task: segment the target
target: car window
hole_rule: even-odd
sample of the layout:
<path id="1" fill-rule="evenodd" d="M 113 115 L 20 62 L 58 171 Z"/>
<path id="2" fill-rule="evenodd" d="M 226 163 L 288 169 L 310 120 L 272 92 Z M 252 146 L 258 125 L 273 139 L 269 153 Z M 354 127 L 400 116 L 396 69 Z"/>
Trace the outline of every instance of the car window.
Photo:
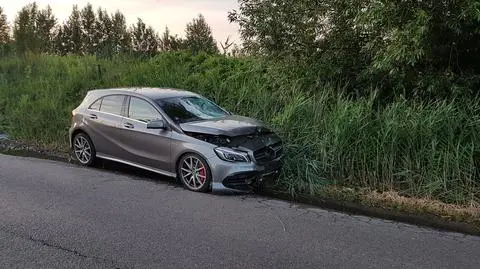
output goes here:
<path id="1" fill-rule="evenodd" d="M 102 100 L 104 98 L 100 98 L 102 99 L 99 99 L 92 104 L 92 105 L 88 108 L 93 110 L 97 110 L 99 111 L 101 106 Z"/>
<path id="2" fill-rule="evenodd" d="M 150 122 L 151 120 L 160 119 L 162 118 L 160 113 L 149 103 L 146 101 L 139 98 L 133 97 L 131 97 L 129 109 L 129 118 L 140 121 L 145 122 Z"/>
<path id="3" fill-rule="evenodd" d="M 123 102 L 124 100 L 124 96 L 120 95 L 111 95 L 113 96 L 108 96 L 104 97 L 102 103 L 101 101 L 100 111 L 117 115 L 121 115 Z"/>
<path id="4" fill-rule="evenodd" d="M 157 103 L 169 117 L 173 120 L 178 123 L 183 123 L 187 122 L 200 120 L 215 119 L 223 117 L 229 114 L 217 105 L 211 101 L 205 98 L 197 96 L 191 96 L 189 97 L 177 97 L 162 99 L 156 101 Z"/>

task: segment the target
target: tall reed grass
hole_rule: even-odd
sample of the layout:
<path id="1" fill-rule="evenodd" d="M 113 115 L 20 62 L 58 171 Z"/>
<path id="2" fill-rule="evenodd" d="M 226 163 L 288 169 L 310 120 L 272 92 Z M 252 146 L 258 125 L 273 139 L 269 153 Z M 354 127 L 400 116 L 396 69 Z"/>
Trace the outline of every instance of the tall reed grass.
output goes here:
<path id="1" fill-rule="evenodd" d="M 26 58 L 5 58 L 0 61 L 0 128 L 16 138 L 38 142 L 45 145 L 66 147 L 71 110 L 78 105 L 87 91 L 96 88 L 127 86 L 174 87 L 189 89 L 205 95 L 215 100 L 230 111 L 264 120 L 280 133 L 286 142 L 287 152 L 286 165 L 277 185 L 294 194 L 320 195 L 324 187 L 332 184 L 354 188 L 367 188 L 381 191 L 394 190 L 406 195 L 439 199 L 446 202 L 463 204 L 471 202 L 480 202 L 480 177 L 477 169 L 480 151 L 480 105 L 479 100 L 422 102 L 400 100 L 379 106 L 374 96 L 355 100 L 342 95 L 340 87 L 322 83 L 313 77 L 311 71 L 257 59 L 231 59 L 218 56 L 199 55 L 194 57 L 179 53 L 171 53 L 144 60 L 121 58 L 107 60 L 87 57 L 30 56 Z"/>

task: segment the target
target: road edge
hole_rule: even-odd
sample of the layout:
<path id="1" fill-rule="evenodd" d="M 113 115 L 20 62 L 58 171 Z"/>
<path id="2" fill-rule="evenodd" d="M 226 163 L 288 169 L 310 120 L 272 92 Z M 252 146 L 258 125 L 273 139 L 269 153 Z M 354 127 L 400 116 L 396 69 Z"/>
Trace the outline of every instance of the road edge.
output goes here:
<path id="1" fill-rule="evenodd" d="M 480 236 L 480 227 L 468 223 L 446 220 L 432 214 L 423 214 L 423 215 L 407 213 L 390 209 L 367 206 L 360 204 L 347 201 L 341 201 L 327 198 L 323 198 L 304 196 L 299 196 L 293 197 L 289 194 L 271 190 L 263 190 L 259 195 L 266 197 L 299 203 L 324 209 L 336 211 L 352 215 L 358 215 L 394 221 L 443 231 L 454 232 L 469 235 Z"/>

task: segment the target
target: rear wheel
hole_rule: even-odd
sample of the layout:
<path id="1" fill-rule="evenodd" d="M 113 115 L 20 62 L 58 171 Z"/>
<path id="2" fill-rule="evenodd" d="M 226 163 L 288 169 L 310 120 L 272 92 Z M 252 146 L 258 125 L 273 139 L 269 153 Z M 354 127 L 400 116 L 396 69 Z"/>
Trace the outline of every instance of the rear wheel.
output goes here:
<path id="1" fill-rule="evenodd" d="M 208 167 L 207 162 L 203 158 L 196 154 L 187 154 L 181 158 L 177 169 L 178 169 L 177 173 L 184 186 L 188 189 L 192 191 L 199 192 L 205 192 L 209 191 L 212 179 L 210 168 Z"/>
<path id="2" fill-rule="evenodd" d="M 85 166 L 90 166 L 94 164 L 96 153 L 95 148 L 91 140 L 87 135 L 83 133 L 79 133 L 74 137 L 73 142 L 73 146 L 74 154 L 76 158 L 79 163 Z"/>

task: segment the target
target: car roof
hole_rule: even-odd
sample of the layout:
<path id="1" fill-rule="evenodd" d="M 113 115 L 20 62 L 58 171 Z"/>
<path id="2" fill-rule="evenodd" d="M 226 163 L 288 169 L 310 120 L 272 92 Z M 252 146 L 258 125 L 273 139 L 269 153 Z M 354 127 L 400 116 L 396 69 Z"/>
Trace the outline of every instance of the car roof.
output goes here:
<path id="1" fill-rule="evenodd" d="M 100 89 L 89 91 L 89 93 L 93 93 L 102 95 L 115 94 L 134 94 L 144 96 L 155 100 L 176 97 L 194 96 L 198 96 L 198 94 L 185 90 L 178 89 L 172 88 L 160 88 L 138 87 L 133 87 L 129 88 L 120 88 Z"/>

